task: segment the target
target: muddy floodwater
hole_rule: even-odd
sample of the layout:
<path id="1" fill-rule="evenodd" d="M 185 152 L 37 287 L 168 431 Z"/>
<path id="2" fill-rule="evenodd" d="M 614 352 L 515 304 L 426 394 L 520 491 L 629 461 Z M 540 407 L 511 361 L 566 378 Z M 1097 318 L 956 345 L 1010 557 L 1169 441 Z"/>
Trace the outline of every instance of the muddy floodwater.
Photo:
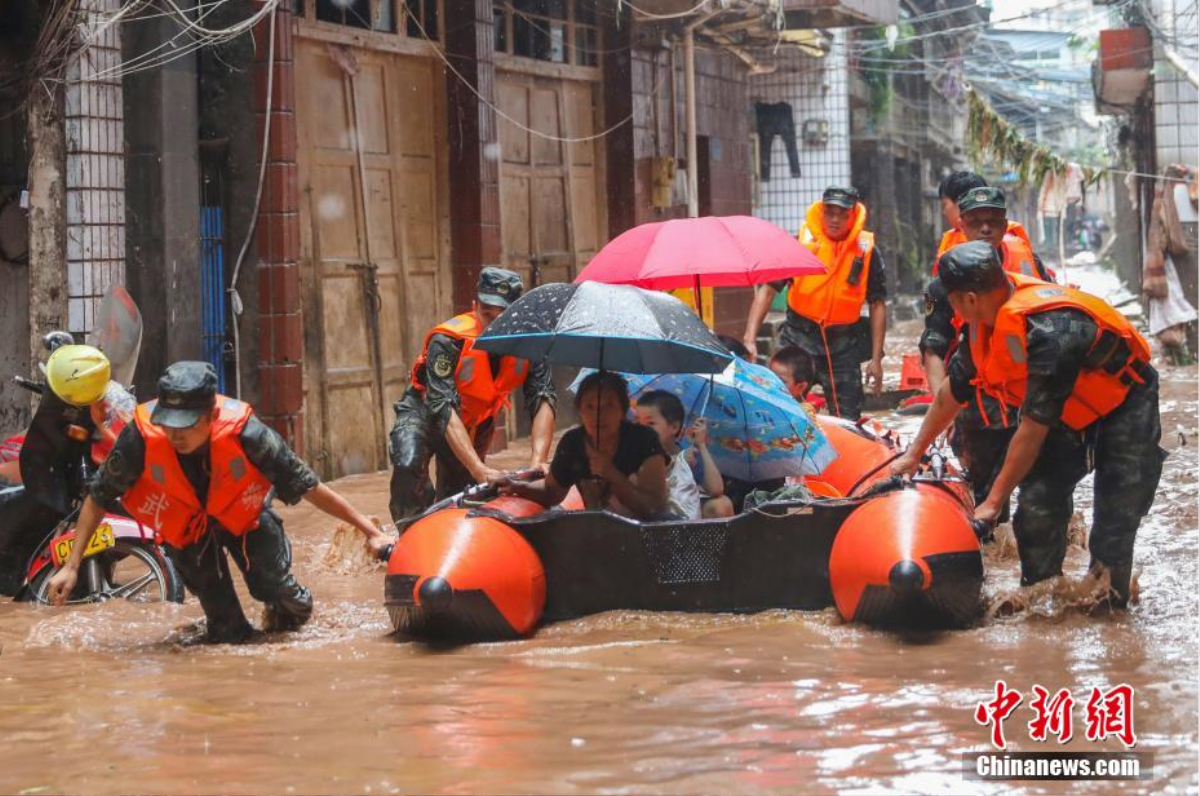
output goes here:
<path id="1" fill-rule="evenodd" d="M 1154 753 L 1152 778 L 1130 783 L 1025 783 L 1026 792 L 1196 793 L 1197 789 L 1197 371 L 1193 368 L 1162 368 L 1164 445 L 1171 451 L 1158 499 L 1137 540 L 1140 602 L 1125 615 L 1092 617 L 1070 606 L 1072 589 L 1063 587 L 1023 596 L 1024 610 L 961 632 L 906 637 L 842 623 L 834 612 L 770 612 L 753 616 L 613 613 L 552 625 L 521 642 L 440 649 L 395 640 L 382 605 L 382 572 L 329 548 L 335 524 L 303 506 L 283 511 L 295 548 L 297 574 L 316 593 L 316 614 L 304 630 L 239 648 L 195 645 L 200 608 L 192 596 L 183 606 L 117 604 L 62 610 L 0 604 L 0 793 L 496 793 L 1008 793 L 1013 785 L 963 779 L 961 754 L 988 748 L 988 732 L 971 715 L 1000 678 L 1027 696 L 1004 728 L 1015 751 L 1041 751 L 1058 746 L 1032 742 L 1026 727 L 1031 686 L 1073 690 L 1076 730 L 1068 751 L 1122 750 L 1120 742 L 1090 743 L 1084 737 L 1084 703 L 1091 687 L 1134 686 L 1137 750 Z M 1014 550 L 1002 542 L 987 551 L 987 594 L 994 604 L 1017 591 L 1018 568 Z M 368 513 L 386 514 L 386 475 L 345 478 L 335 486 Z M 1067 571 L 1078 577 L 1087 565 L 1086 550 L 1072 546 Z M 1078 491 L 1078 507 L 1090 522 L 1090 480 Z M 884 418 L 912 433 L 916 420 Z"/>

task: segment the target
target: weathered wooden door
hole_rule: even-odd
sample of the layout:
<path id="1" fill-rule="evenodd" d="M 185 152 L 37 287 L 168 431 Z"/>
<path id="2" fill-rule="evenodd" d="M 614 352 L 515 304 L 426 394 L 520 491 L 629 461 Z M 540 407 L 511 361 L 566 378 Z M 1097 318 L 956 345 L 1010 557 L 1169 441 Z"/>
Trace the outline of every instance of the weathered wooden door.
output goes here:
<path id="1" fill-rule="evenodd" d="M 499 123 L 501 149 L 501 216 L 503 248 L 506 266 L 524 275 L 527 286 L 557 281 L 570 281 L 597 250 L 602 241 L 603 208 L 599 193 L 598 141 L 559 141 L 589 137 L 595 133 L 595 87 L 591 82 L 550 79 L 526 74 L 503 72 L 498 76 L 498 103 L 502 112 L 517 123 L 501 117 Z"/>
<path id="2" fill-rule="evenodd" d="M 571 281 L 606 241 L 607 218 L 603 179 L 602 140 L 588 140 L 599 128 L 598 85 L 587 81 L 557 79 L 507 70 L 497 75 L 497 104 L 507 118 L 499 118 L 501 153 L 501 219 L 504 265 L 522 274 L 527 286 L 559 281 Z M 506 416 L 505 428 L 510 437 L 524 435 L 529 430 L 529 419 L 520 400 Z M 560 401 L 560 419 L 570 416 L 569 401 Z"/>
<path id="3" fill-rule="evenodd" d="M 393 418 L 391 405 L 403 392 L 423 333 L 448 311 L 449 277 L 444 255 L 447 220 L 441 148 L 442 111 L 440 77 L 428 59 L 403 57 L 302 40 L 297 47 L 297 118 L 300 149 L 302 276 L 306 322 L 306 410 L 310 458 L 326 477 L 386 468 L 386 435 Z"/>

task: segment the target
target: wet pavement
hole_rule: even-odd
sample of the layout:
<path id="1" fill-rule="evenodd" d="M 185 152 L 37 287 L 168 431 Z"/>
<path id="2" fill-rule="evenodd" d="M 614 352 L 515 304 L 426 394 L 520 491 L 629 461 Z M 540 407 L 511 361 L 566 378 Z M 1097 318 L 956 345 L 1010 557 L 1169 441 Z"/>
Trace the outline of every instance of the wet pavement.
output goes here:
<path id="1" fill-rule="evenodd" d="M 999 678 L 1028 695 L 1005 727 L 1013 750 L 1122 750 L 1120 742 L 1090 743 L 1082 736 L 1087 689 L 1127 683 L 1136 689 L 1137 750 L 1154 753 L 1153 778 L 1118 786 L 1127 793 L 1197 792 L 1197 548 L 1197 369 L 1162 367 L 1164 446 L 1170 451 L 1158 499 L 1137 540 L 1140 602 L 1125 614 L 1092 617 L 1073 607 L 1070 583 L 1024 595 L 1025 610 L 961 632 L 904 636 L 841 623 L 835 612 L 769 612 L 753 616 L 613 613 L 552 625 L 525 641 L 439 650 L 395 640 L 382 605 L 382 575 L 347 545 L 332 544 L 335 523 L 305 506 L 282 511 L 296 551 L 296 572 L 316 594 L 316 613 L 309 627 L 241 648 L 195 645 L 201 611 L 193 597 L 183 606 L 114 604 L 66 610 L 2 603 L 0 617 L 0 793 L 670 793 L 1008 793 L 1012 785 L 963 779 L 960 754 L 987 749 L 988 733 L 971 715 Z M 1029 741 L 1027 704 L 1033 684 L 1075 693 L 1076 738 L 1064 747 Z M 994 605 L 1018 591 L 1016 551 L 1002 541 L 987 551 L 987 593 Z M 362 510 L 386 515 L 386 474 L 344 478 L 335 485 Z M 1039 793 L 1108 793 L 1115 783 L 1024 783 L 1023 790 Z M 1087 551 L 1073 545 L 1066 567 L 1076 579 L 1087 566 Z M 1089 483 L 1077 492 L 1077 508 L 1090 518 Z M 884 421 L 911 432 L 920 418 L 891 418 Z M 520 450 L 499 461 L 519 466 Z M 900 359 L 888 360 L 894 380 Z"/>

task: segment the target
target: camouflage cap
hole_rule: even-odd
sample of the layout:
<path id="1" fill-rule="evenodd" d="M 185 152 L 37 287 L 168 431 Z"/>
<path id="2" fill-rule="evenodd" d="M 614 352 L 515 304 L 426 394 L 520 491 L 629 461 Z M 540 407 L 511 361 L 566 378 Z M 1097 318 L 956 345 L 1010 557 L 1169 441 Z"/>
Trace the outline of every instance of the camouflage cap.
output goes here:
<path id="1" fill-rule="evenodd" d="M 497 307 L 506 308 L 523 294 L 524 286 L 520 275 L 510 270 L 489 266 L 482 269 L 480 273 L 477 288 L 477 298 L 480 303 Z"/>
<path id="2" fill-rule="evenodd" d="M 822 203 L 833 205 L 849 209 L 853 209 L 860 200 L 860 196 L 857 190 L 852 187 L 830 186 L 825 189 L 822 198 Z"/>
<path id="3" fill-rule="evenodd" d="M 215 405 L 217 382 L 217 375 L 212 365 L 206 362 L 192 361 L 175 362 L 168 367 L 158 381 L 158 399 L 151 414 L 151 422 L 156 425 L 177 429 L 190 428 L 206 413 L 211 411 Z"/>
<path id="4" fill-rule="evenodd" d="M 986 241 L 975 241 L 958 245 L 945 252 L 938 261 L 938 279 L 947 294 L 958 292 L 986 292 L 1002 286 L 1007 282 L 998 250 Z"/>
<path id="5" fill-rule="evenodd" d="M 971 189 L 959 199 L 958 204 L 959 213 L 963 213 L 982 208 L 992 208 L 1007 210 L 1006 198 L 1004 192 L 998 187 L 985 186 Z"/>

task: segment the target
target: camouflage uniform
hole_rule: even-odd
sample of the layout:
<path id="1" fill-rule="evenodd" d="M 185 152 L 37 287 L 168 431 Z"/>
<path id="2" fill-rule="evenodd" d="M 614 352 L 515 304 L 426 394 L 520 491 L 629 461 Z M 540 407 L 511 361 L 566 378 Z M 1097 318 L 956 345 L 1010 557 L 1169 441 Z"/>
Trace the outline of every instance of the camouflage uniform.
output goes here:
<path id="1" fill-rule="evenodd" d="M 789 307 L 786 314 L 786 321 L 781 330 L 778 346 L 798 346 L 812 357 L 815 367 L 815 382 L 821 385 L 829 412 L 856 421 L 860 416 L 864 398 L 863 378 L 861 363 L 871 358 L 870 328 L 862 329 L 869 322 L 864 318 L 857 324 L 827 326 L 823 337 L 820 325 L 794 311 Z M 865 302 L 867 306 L 887 299 L 887 276 L 882 256 L 877 245 L 871 258 L 869 278 Z M 770 283 L 776 291 L 786 292 L 790 286 L 790 280 Z M 830 369 L 834 383 L 830 386 Z M 836 393 L 836 406 L 833 399 Z"/>
<path id="2" fill-rule="evenodd" d="M 396 419 L 389 436 L 389 452 L 393 470 L 390 488 L 390 512 L 394 522 L 398 522 L 417 515 L 438 499 L 453 495 L 474 484 L 476 480 L 451 449 L 444 435 L 452 412 L 457 412 L 461 402 L 454 376 L 464 343 L 446 335 L 432 335 L 428 348 L 428 364 L 417 376 L 426 388 L 424 394 L 411 386 L 395 405 Z M 545 362 L 534 362 L 523 386 L 525 406 L 532 418 L 544 400 L 555 406 L 556 400 L 551 368 Z M 484 460 L 491 445 L 494 425 L 490 418 L 476 429 L 473 436 L 475 451 Z M 435 458 L 438 476 L 436 492 L 429 476 L 429 462 Z M 500 356 L 491 356 L 493 372 L 498 369 Z"/>
<path id="3" fill-rule="evenodd" d="M 1090 471 L 1095 470 L 1093 522 L 1089 542 L 1093 568 L 1097 563 L 1110 569 L 1118 604 L 1128 599 L 1135 536 L 1142 517 L 1148 513 L 1156 493 L 1166 452 L 1158 445 L 1161 434 L 1158 403 L 1158 375 L 1148 364 L 1142 372 L 1143 383 L 1135 383 L 1120 407 L 1082 431 L 1074 431 L 1057 420 L 1081 370 L 1099 367 L 1089 356 L 1108 347 L 1096 344 L 1097 326 L 1086 313 L 1070 308 L 1031 314 L 1026 318 L 1029 381 L 1021 414 L 1051 427 L 1035 464 L 1020 485 L 1014 525 L 1021 560 L 1023 584 L 1032 584 L 1061 574 L 1075 485 Z M 949 377 L 956 400 L 965 401 L 975 398 L 969 381 L 974 373 L 968 346 L 961 346 L 952 358 Z"/>
<path id="4" fill-rule="evenodd" d="M 1005 418 L 997 401 L 985 393 L 972 391 L 972 397 L 958 414 L 950 435 L 950 445 L 959 461 L 966 470 L 966 477 L 971 486 L 976 504 L 982 503 L 988 495 L 1002 465 L 1009 442 L 1016 429 L 1015 423 Z M 956 340 L 953 323 L 954 313 L 941 282 L 935 278 L 928 286 L 925 296 L 925 327 L 919 342 L 922 357 L 931 353 L 946 361 L 956 349 L 967 345 L 967 327 L 962 328 L 962 340 Z M 1008 506 L 1006 502 L 1000 517 L 1001 522 L 1008 521 Z M 951 359 L 947 368 L 954 366 Z"/>
<path id="5" fill-rule="evenodd" d="M 197 542 L 182 548 L 163 545 L 188 589 L 197 596 L 206 615 L 208 639 L 213 641 L 236 642 L 244 640 L 253 632 L 235 591 L 226 557 L 227 552 L 243 575 L 252 597 L 266 604 L 274 629 L 297 628 L 310 618 L 313 608 L 312 595 L 291 572 L 292 550 L 279 516 L 269 507 L 263 509 L 258 528 L 236 537 L 210 518 L 208 532 Z M 252 415 L 238 437 L 248 459 L 272 484 L 274 497 L 292 506 L 320 482 L 314 471 L 290 449 L 280 435 Z M 131 423 L 124 428 L 90 486 L 90 496 L 107 511 L 120 511 L 119 499 L 135 485 L 144 470 L 146 443 L 136 424 Z M 210 480 L 207 445 L 192 454 L 178 455 L 179 465 L 202 505 L 206 502 Z"/>

